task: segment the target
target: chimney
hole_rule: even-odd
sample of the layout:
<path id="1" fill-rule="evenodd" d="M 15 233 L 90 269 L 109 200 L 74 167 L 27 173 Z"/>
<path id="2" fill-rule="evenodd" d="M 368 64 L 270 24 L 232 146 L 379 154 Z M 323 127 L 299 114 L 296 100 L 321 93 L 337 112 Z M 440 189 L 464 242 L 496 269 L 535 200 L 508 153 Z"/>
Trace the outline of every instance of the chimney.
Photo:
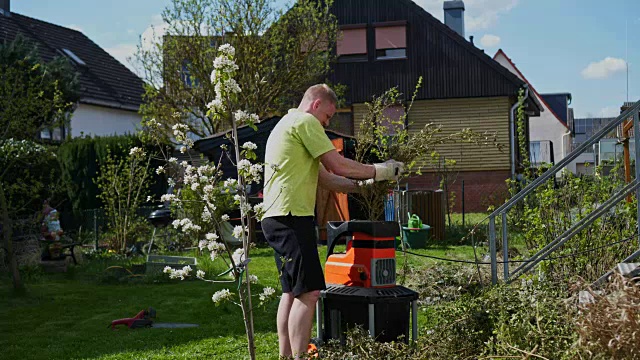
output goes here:
<path id="1" fill-rule="evenodd" d="M 9 16 L 10 16 L 10 0 L 0 0 L 0 15 Z"/>
<path id="2" fill-rule="evenodd" d="M 444 16 L 445 24 L 464 38 L 465 38 L 464 23 L 464 13 L 465 9 L 463 1 L 444 1 L 443 10 L 444 8 Z"/>

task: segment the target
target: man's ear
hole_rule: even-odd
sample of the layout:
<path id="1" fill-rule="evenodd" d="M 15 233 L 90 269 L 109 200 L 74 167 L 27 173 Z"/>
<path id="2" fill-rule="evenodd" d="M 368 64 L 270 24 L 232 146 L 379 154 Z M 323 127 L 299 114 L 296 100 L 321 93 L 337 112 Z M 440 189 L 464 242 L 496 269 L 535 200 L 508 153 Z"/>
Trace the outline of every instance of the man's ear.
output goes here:
<path id="1" fill-rule="evenodd" d="M 312 108 L 313 110 L 317 110 L 319 109 L 321 104 L 321 100 L 320 99 L 316 99 L 312 104 Z"/>

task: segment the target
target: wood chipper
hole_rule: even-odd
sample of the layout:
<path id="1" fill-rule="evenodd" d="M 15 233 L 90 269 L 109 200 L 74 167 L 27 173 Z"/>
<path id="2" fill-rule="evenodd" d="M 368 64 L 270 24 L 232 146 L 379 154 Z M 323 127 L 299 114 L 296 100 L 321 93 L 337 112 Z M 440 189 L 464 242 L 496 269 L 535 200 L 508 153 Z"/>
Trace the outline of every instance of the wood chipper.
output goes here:
<path id="1" fill-rule="evenodd" d="M 395 242 L 400 233 L 398 224 L 394 222 L 359 221 L 329 222 L 327 226 L 327 260 L 325 264 L 325 280 L 328 288 L 322 291 L 316 308 L 317 338 L 313 340 L 318 344 L 334 338 L 344 342 L 346 331 L 357 325 L 362 326 L 377 341 L 385 342 L 402 340 L 409 342 L 409 326 L 411 322 L 411 336 L 414 341 L 417 336 L 417 305 L 418 293 L 402 286 L 396 285 L 396 269 Z M 337 243 L 346 243 L 346 253 L 333 253 Z"/>

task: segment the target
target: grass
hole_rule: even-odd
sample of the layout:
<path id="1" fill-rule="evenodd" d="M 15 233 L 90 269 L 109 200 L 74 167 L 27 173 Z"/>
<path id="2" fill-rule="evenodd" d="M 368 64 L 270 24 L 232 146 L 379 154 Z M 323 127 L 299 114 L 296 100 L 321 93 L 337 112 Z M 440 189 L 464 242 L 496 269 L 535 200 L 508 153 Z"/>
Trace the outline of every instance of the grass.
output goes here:
<path id="1" fill-rule="evenodd" d="M 123 274 L 120 267 L 104 270 L 113 265 L 129 268 L 136 262 L 117 260 L 92 260 L 63 274 L 44 274 L 29 268 L 24 272 L 27 288 L 26 294 L 14 294 L 8 275 L 0 279 L 0 301 L 7 305 L 0 308 L 0 347 L 3 352 L 2 358 L 17 359 L 242 359 L 248 358 L 241 308 L 229 303 L 214 307 L 210 296 L 224 286 L 196 281 L 172 281 L 164 277 L 132 278 L 128 281 L 118 281 L 115 273 Z M 259 359 L 277 359 L 277 340 L 275 319 L 277 300 L 254 310 L 257 354 Z M 151 305 L 156 309 L 158 322 L 198 323 L 201 327 L 182 329 L 151 329 L 129 330 L 124 328 L 114 331 L 107 328 L 112 320 L 131 316 Z M 255 293 L 260 292 L 262 286 L 279 287 L 271 248 L 260 247 L 252 251 L 250 270 L 260 278 L 260 285 L 252 287 Z M 442 244 L 416 250 L 416 253 L 469 260 L 473 259 L 473 248 L 467 244 L 454 246 Z M 199 259 L 199 268 L 211 273 L 222 271 L 221 262 L 213 263 L 205 257 Z M 408 255 L 409 266 L 419 267 L 434 263 L 435 260 Z M 321 259 L 326 258 L 326 247 L 320 247 Z M 398 252 L 398 267 L 402 267 L 403 255 Z M 419 324 L 427 320 L 420 314 Z"/>

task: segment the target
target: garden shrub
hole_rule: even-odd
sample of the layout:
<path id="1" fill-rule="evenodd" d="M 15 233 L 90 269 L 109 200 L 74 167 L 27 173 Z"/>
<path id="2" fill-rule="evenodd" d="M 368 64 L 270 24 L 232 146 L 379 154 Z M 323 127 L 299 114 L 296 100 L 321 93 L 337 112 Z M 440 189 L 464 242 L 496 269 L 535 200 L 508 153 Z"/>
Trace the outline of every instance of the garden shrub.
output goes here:
<path id="1" fill-rule="evenodd" d="M 94 181 L 99 172 L 100 167 L 107 159 L 108 154 L 115 159 L 120 159 L 128 155 L 129 149 L 133 147 L 144 147 L 141 141 L 135 135 L 121 135 L 117 136 L 87 136 L 70 139 L 61 144 L 57 152 L 64 181 L 69 184 L 68 191 L 74 213 L 79 214 L 81 210 L 101 208 L 102 204 L 98 196 L 100 191 Z M 166 190 L 164 183 L 159 176 L 153 175 L 150 180 L 150 191 L 155 194 L 163 194 Z M 157 167 L 158 161 L 152 159 L 151 167 Z M 151 148 L 147 148 L 148 153 L 153 150 Z"/>
<path id="2" fill-rule="evenodd" d="M 595 176 L 581 177 L 568 173 L 564 174 L 563 180 L 551 179 L 532 193 L 509 214 L 510 224 L 514 231 L 520 233 L 528 250 L 531 255 L 544 247 L 593 211 L 625 185 L 624 179 L 620 175 L 620 164 L 605 176 L 601 168 L 597 167 Z M 541 269 L 546 276 L 562 281 L 581 278 L 592 282 L 614 267 L 620 261 L 632 253 L 636 246 L 632 241 L 628 241 L 636 231 L 636 199 L 630 202 L 622 201 L 568 241 L 550 256 L 557 260 L 546 261 L 541 264 Z"/>
<path id="3" fill-rule="evenodd" d="M 565 303 L 569 293 L 563 288 L 535 283 L 531 280 L 515 284 L 496 286 L 486 289 L 477 296 L 465 295 L 452 302 L 441 303 L 427 309 L 428 321 L 425 328 L 426 332 L 419 344 L 427 359 L 472 359 L 492 356 L 505 357 L 526 357 L 528 352 L 550 359 L 571 358 L 573 344 L 576 338 L 573 324 L 571 308 Z"/>
<path id="4" fill-rule="evenodd" d="M 0 143 L 0 176 L 5 187 L 5 192 L 9 208 L 13 211 L 8 215 L 15 219 L 33 218 L 41 209 L 43 200 L 50 199 L 54 206 L 64 201 L 64 191 L 59 167 L 56 155 L 51 148 L 31 141 L 8 139 Z M 39 219 L 34 219 L 36 225 Z"/>

